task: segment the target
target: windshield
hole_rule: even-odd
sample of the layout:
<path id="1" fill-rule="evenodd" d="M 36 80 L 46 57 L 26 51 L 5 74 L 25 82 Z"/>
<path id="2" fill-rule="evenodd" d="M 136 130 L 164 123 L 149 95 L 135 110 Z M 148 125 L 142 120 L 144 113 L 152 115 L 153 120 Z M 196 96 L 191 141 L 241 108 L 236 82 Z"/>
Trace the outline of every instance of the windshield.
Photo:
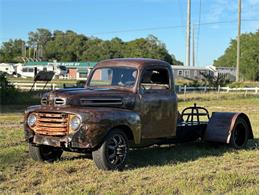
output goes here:
<path id="1" fill-rule="evenodd" d="M 90 87 L 97 86 L 95 87 L 102 86 L 114 86 L 129 87 L 133 87 L 135 83 L 137 74 L 137 70 L 135 68 L 123 67 L 112 67 L 110 68 L 102 68 L 96 69 L 92 75 L 89 85 Z"/>

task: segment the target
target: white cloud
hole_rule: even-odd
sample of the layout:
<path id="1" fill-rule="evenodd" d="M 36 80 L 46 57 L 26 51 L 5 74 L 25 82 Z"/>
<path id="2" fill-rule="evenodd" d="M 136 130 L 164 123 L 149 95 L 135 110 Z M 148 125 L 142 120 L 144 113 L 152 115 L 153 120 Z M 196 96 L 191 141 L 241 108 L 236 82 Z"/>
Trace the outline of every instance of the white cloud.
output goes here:
<path id="1" fill-rule="evenodd" d="M 230 21 L 237 20 L 238 1 L 236 0 L 212 0 L 209 6 L 207 12 L 203 15 L 205 16 L 203 20 L 203 22 L 211 22 L 226 21 Z M 242 0 L 242 19 L 258 19 L 258 0 Z M 217 28 L 220 26 L 216 24 L 211 26 L 213 28 Z M 204 3 L 206 3 L 205 0 Z"/>

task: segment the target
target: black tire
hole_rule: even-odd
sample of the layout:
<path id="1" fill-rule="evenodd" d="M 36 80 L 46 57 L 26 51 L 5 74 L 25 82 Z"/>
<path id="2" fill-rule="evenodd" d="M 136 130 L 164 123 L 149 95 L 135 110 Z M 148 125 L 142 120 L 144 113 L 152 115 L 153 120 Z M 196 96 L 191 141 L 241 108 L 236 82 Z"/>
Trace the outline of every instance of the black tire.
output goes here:
<path id="1" fill-rule="evenodd" d="M 230 140 L 230 144 L 233 148 L 238 149 L 244 148 L 246 145 L 248 141 L 249 133 L 249 126 L 247 122 L 241 117 L 239 117 L 236 121 L 233 129 L 232 132 Z"/>
<path id="2" fill-rule="evenodd" d="M 61 155 L 62 155 L 63 151 L 61 148 L 51 147 L 53 146 L 40 145 L 36 145 L 29 143 L 29 153 L 32 159 L 36 161 L 43 161 L 52 162 L 60 159 Z"/>
<path id="3" fill-rule="evenodd" d="M 129 149 L 127 136 L 126 135 L 122 130 L 118 129 L 114 129 L 108 134 L 105 140 L 100 147 L 100 148 L 92 152 L 93 159 L 96 165 L 99 169 L 106 170 L 122 170 L 125 166 L 126 161 L 128 156 L 128 149 Z"/>

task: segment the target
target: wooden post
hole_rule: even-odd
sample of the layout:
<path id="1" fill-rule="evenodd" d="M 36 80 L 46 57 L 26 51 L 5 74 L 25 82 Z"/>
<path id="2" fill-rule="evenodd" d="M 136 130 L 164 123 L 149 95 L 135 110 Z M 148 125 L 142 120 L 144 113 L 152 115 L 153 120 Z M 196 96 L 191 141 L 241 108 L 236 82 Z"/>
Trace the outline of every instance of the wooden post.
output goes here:
<path id="1" fill-rule="evenodd" d="M 227 90 L 227 92 L 228 94 L 230 89 L 228 85 Z"/>
<path id="2" fill-rule="evenodd" d="M 247 95 L 248 90 L 246 88 L 244 96 L 246 97 Z"/>
<path id="3" fill-rule="evenodd" d="M 218 85 L 218 90 L 217 88 L 219 94 L 220 92 L 220 85 Z"/>
<path id="4" fill-rule="evenodd" d="M 187 86 L 185 84 L 184 89 L 184 101 L 186 101 L 186 88 Z"/>
<path id="5" fill-rule="evenodd" d="M 236 58 L 237 56 L 236 71 L 236 82 L 239 82 L 239 70 L 240 66 L 239 68 L 240 64 L 240 41 L 241 25 L 241 0 L 238 0 L 238 25 L 237 40 L 237 54 Z"/>
<path id="6" fill-rule="evenodd" d="M 191 21 L 190 23 L 191 19 L 191 0 L 187 0 L 187 17 L 186 32 L 186 60 L 185 64 L 186 66 L 190 66 L 190 27 Z"/>
<path id="7" fill-rule="evenodd" d="M 180 94 L 182 90 L 182 86 L 179 86 L 179 92 Z"/>

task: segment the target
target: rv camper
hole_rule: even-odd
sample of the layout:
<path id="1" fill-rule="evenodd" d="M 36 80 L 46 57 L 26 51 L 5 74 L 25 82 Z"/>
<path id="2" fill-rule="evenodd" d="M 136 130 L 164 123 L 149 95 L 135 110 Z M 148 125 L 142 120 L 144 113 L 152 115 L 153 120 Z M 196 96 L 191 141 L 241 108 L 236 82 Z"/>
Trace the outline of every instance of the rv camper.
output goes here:
<path id="1" fill-rule="evenodd" d="M 65 76 L 67 72 L 67 68 L 66 67 L 61 65 L 56 65 L 54 62 L 53 64 L 43 65 L 34 65 L 32 64 L 28 65 L 24 64 L 26 65 L 18 64 L 20 65 L 16 66 L 16 72 L 17 74 L 22 76 L 23 77 L 33 77 L 38 73 L 36 72 L 43 71 L 53 71 L 55 74 L 55 76 Z"/>

